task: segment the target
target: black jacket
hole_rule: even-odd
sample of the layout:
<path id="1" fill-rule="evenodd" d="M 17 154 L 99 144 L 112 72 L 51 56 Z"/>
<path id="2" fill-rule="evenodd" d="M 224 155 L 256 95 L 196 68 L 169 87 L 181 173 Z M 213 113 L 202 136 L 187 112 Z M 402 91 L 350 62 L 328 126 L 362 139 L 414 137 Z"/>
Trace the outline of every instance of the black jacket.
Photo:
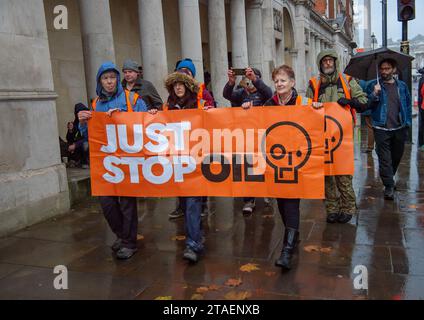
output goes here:
<path id="1" fill-rule="evenodd" d="M 279 106 L 278 97 L 276 93 L 275 95 L 265 102 L 264 106 Z M 296 100 L 298 96 L 296 89 L 293 89 L 293 93 L 292 97 L 288 102 L 286 105 L 296 105 Z"/>
<path id="2" fill-rule="evenodd" d="M 262 106 L 266 101 L 272 97 L 272 91 L 259 77 L 253 84 L 257 90 L 256 92 L 251 94 L 243 88 L 238 89 L 234 90 L 234 85 L 232 86 L 227 83 L 224 88 L 223 93 L 224 98 L 230 101 L 233 106 L 241 106 L 243 103 L 252 101 L 254 106 Z"/>

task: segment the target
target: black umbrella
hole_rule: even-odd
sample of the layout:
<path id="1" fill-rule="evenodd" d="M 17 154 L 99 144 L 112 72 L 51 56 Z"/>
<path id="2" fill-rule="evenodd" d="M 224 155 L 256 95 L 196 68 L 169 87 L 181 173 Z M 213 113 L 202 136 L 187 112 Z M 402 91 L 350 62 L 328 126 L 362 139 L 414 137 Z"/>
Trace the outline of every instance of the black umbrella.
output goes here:
<path id="1" fill-rule="evenodd" d="M 410 68 L 410 63 L 414 58 L 412 56 L 397 52 L 387 48 L 380 48 L 375 50 L 359 53 L 352 57 L 344 72 L 345 73 L 353 77 L 363 80 L 369 80 L 376 79 L 378 75 L 378 65 L 382 60 L 387 59 L 393 59 L 397 64 L 397 69 L 399 72 L 403 72 L 409 68 Z"/>

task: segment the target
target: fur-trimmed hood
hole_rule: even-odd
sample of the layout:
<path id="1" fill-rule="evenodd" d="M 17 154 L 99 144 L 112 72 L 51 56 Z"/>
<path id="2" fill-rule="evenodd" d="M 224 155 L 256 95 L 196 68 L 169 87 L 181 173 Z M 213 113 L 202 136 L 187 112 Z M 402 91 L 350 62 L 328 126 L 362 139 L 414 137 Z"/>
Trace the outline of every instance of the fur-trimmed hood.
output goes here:
<path id="1" fill-rule="evenodd" d="M 173 87 L 175 83 L 180 82 L 184 84 L 188 89 L 190 91 L 193 93 L 198 93 L 200 86 L 198 82 L 193 78 L 186 74 L 179 72 L 175 72 L 167 76 L 165 83 L 165 87 L 168 91 L 169 95 L 173 90 Z"/>

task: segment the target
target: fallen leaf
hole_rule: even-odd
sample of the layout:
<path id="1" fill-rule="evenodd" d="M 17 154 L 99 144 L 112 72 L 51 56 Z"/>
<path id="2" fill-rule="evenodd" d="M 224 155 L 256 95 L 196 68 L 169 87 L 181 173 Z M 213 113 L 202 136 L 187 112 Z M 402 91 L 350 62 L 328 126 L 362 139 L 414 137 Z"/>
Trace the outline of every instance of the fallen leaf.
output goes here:
<path id="1" fill-rule="evenodd" d="M 265 275 L 269 276 L 273 276 L 277 273 L 275 272 L 273 272 L 267 271 L 269 272 L 265 272 Z"/>
<path id="2" fill-rule="evenodd" d="M 144 240 L 144 236 L 139 234 L 137 234 L 137 240 Z"/>
<path id="3" fill-rule="evenodd" d="M 170 239 L 173 241 L 182 241 L 186 239 L 187 238 L 183 235 L 178 235 L 180 236 L 176 235 L 178 236 L 174 236 Z"/>
<path id="4" fill-rule="evenodd" d="M 159 296 L 154 299 L 155 300 L 172 300 L 172 296 Z"/>
<path id="5" fill-rule="evenodd" d="M 260 270 L 260 269 L 257 264 L 249 263 L 247 264 L 246 264 L 240 267 L 240 271 L 245 272 L 249 272 L 253 271 Z"/>
<path id="6" fill-rule="evenodd" d="M 317 252 L 320 251 L 320 247 L 316 245 L 308 245 L 310 246 L 306 246 L 304 247 L 304 251 L 305 251 L 309 253 L 313 252 Z"/>
<path id="7" fill-rule="evenodd" d="M 251 293 L 248 291 L 243 291 L 239 292 L 233 291 L 231 291 L 224 295 L 224 298 L 227 300 L 245 300 L 251 297 Z"/>
<path id="8" fill-rule="evenodd" d="M 332 249 L 331 247 L 326 247 L 324 248 L 320 248 L 320 252 L 327 253 L 331 253 Z"/>
<path id="9" fill-rule="evenodd" d="M 372 188 L 372 186 L 364 186 L 364 188 L 368 189 Z"/>
<path id="10" fill-rule="evenodd" d="M 232 278 L 228 279 L 225 283 L 225 285 L 233 287 L 239 286 L 242 282 L 241 278 L 235 279 Z"/>
<path id="11" fill-rule="evenodd" d="M 375 198 L 376 197 L 368 196 L 370 197 L 366 197 L 366 200 L 374 200 Z"/>
<path id="12" fill-rule="evenodd" d="M 337 275 L 338 278 L 343 278 L 343 276 L 341 275 Z"/>
<path id="13" fill-rule="evenodd" d="M 204 293 L 209 291 L 209 288 L 207 287 L 200 287 L 196 289 L 196 293 Z"/>
<path id="14" fill-rule="evenodd" d="M 212 291 L 216 291 L 220 289 L 222 287 L 214 284 L 213 284 L 209 286 L 209 290 Z"/>
<path id="15" fill-rule="evenodd" d="M 204 299 L 203 295 L 196 293 L 197 294 L 193 294 L 191 297 L 191 300 L 202 300 Z"/>

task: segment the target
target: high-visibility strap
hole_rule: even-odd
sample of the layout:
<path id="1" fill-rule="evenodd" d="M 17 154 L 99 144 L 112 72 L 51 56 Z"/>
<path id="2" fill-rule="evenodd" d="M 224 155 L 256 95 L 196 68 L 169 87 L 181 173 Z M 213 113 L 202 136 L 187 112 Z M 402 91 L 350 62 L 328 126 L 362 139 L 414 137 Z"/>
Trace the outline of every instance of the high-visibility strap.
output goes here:
<path id="1" fill-rule="evenodd" d="M 203 98 L 203 93 L 205 89 L 205 84 L 203 83 L 201 83 L 200 86 L 197 96 L 197 103 L 198 109 L 204 109 L 205 104 L 206 102 Z"/>
<path id="2" fill-rule="evenodd" d="M 351 98 L 351 92 L 349 84 L 351 80 L 351 77 L 346 75 L 342 73 L 339 73 L 339 78 L 341 82 L 345 96 L 346 98 L 350 100 Z M 352 108 L 348 105 L 348 107 L 351 113 L 355 124 L 356 124 L 356 110 Z"/>
<path id="3" fill-rule="evenodd" d="M 351 92 L 350 88 L 349 83 L 351 79 L 352 78 L 342 73 L 339 74 L 339 75 L 345 96 L 347 99 L 351 99 Z"/>
<path id="4" fill-rule="evenodd" d="M 308 105 L 312 104 L 312 99 L 309 99 L 309 98 L 298 95 L 296 99 L 296 104 L 297 106 Z"/>
<path id="5" fill-rule="evenodd" d="M 319 91 L 321 84 L 321 79 L 318 79 L 314 77 L 313 76 L 310 80 L 310 82 L 312 89 L 314 93 L 313 102 L 318 102 L 319 96 Z"/>
<path id="6" fill-rule="evenodd" d="M 96 98 L 92 100 L 92 110 L 95 111 L 96 110 L 96 106 L 99 99 L 99 97 L 96 97 Z"/>
<path id="7" fill-rule="evenodd" d="M 139 95 L 136 93 L 134 93 L 133 98 L 133 104 L 131 104 L 130 97 L 130 96 L 132 92 L 126 89 L 125 88 L 125 93 L 127 109 L 128 112 L 132 112 L 133 110 L 133 106 L 135 106 L 138 98 L 139 98 Z"/>

